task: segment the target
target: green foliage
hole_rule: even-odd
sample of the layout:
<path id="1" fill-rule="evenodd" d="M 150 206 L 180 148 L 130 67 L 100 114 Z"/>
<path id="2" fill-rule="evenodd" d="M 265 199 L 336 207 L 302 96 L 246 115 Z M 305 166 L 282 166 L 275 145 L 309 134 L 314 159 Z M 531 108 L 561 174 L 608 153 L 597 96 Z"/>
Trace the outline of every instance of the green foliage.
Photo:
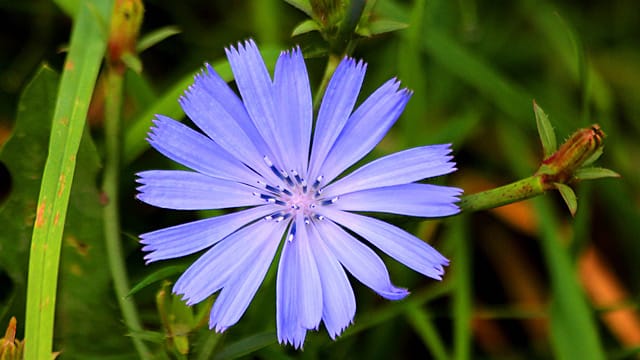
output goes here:
<path id="1" fill-rule="evenodd" d="M 538 105 L 534 100 L 533 104 L 536 121 L 537 126 L 542 145 L 544 158 L 548 157 L 552 154 L 556 152 L 557 148 L 557 143 L 554 129 L 546 113 Z"/>
<path id="2" fill-rule="evenodd" d="M 638 160 L 640 156 L 640 90 L 638 13 L 634 2 L 576 4 L 569 2 L 519 0 L 500 4 L 484 0 L 383 0 L 352 3 L 361 14 L 346 22 L 341 13 L 324 24 L 307 0 L 244 2 L 206 1 L 148 2 L 138 51 L 145 51 L 128 65 L 141 70 L 140 74 L 127 73 L 124 106 L 124 136 L 121 209 L 122 232 L 133 235 L 201 217 L 201 213 L 158 211 L 135 202 L 134 173 L 142 169 L 168 168 L 172 165 L 150 150 L 145 138 L 155 113 L 185 120 L 178 100 L 206 60 L 227 81 L 233 80 L 222 49 L 248 37 L 256 38 L 272 72 L 278 52 L 299 43 L 306 57 L 313 89 L 320 85 L 327 54 L 341 47 L 329 44 L 322 30 L 348 41 L 347 52 L 369 63 L 360 101 L 384 81 L 396 75 L 414 94 L 400 120 L 368 159 L 412 146 L 452 142 L 459 171 L 441 182 L 459 185 L 468 194 L 528 177 L 575 130 L 597 122 L 607 134 L 604 151 L 596 151 L 560 190 L 513 208 L 488 211 L 436 222 L 398 220 L 398 224 L 441 249 L 452 262 L 441 282 L 430 281 L 384 257 L 394 282 L 413 291 L 401 302 L 388 302 L 353 281 L 359 307 L 353 325 L 332 342 L 323 328 L 310 332 L 303 352 L 276 344 L 274 281 L 266 282 L 240 323 L 219 335 L 205 325 L 212 301 L 188 309 L 161 284 L 164 279 L 173 280 L 193 258 L 144 266 L 141 252 L 133 240 L 124 237 L 125 261 L 145 330 L 135 333 L 124 327 L 106 264 L 100 215 L 102 200 L 95 184 L 100 182 L 103 139 L 99 91 L 89 112 L 93 124 L 90 131 L 77 126 L 71 140 L 59 139 L 47 147 L 57 101 L 64 104 L 76 121 L 85 118 L 101 59 L 108 21 L 101 1 L 82 11 L 85 1 L 56 0 L 53 10 L 38 1 L 2 6 L 16 20 L 13 31 L 0 34 L 3 95 L 0 102 L 0 161 L 11 173 L 11 191 L 0 204 L 0 325 L 14 315 L 18 318 L 18 338 L 23 339 L 29 250 L 41 181 L 57 184 L 60 175 L 42 174 L 48 153 L 68 161 L 74 141 L 78 149 L 64 230 L 60 235 L 61 253 L 53 350 L 63 350 L 59 358 L 136 358 L 130 336 L 146 341 L 158 359 L 192 358 L 196 359 L 381 358 L 540 358 L 579 359 L 630 358 L 637 355 L 640 344 L 625 343 L 602 316 L 621 308 L 635 314 L 640 292 L 640 247 L 636 241 L 640 229 Z M 587 246 L 608 260 L 606 268 L 628 296 L 615 303 L 604 303 L 593 295 L 595 281 L 580 279 L 582 254 Z M 39 69 L 30 84 L 25 82 L 44 60 L 60 72 L 68 72 L 61 62 L 64 56 L 73 57 L 78 82 L 59 88 L 58 74 L 48 68 Z M 43 263 L 57 263 L 57 258 L 42 256 L 35 266 L 44 271 Z M 164 310 L 159 312 L 155 296 L 165 290 Z M 574 219 L 566 210 L 565 201 L 575 213 L 578 200 L 580 204 Z M 531 115 L 532 99 L 543 105 L 552 122 L 536 103 Z M 335 2 L 342 4 L 345 13 L 352 1 Z M 618 176 L 585 184 L 581 181 Z M 58 54 L 59 47 L 68 47 L 69 53 Z M 74 26 L 73 38 L 68 32 L 69 21 Z M 25 90 L 18 102 L 18 88 Z M 10 127 L 11 137 L 2 140 Z"/>
<path id="3" fill-rule="evenodd" d="M 70 353 L 87 356 L 128 351 L 129 340 L 121 334 L 127 331 L 118 320 L 118 310 L 113 306 L 114 302 L 102 237 L 102 224 L 100 195 L 96 187 L 96 178 L 101 165 L 95 146 L 86 133 L 79 147 L 77 165 L 84 170 L 75 175 L 69 202 L 68 219 L 63 237 L 58 298 L 56 335 L 60 346 Z M 49 68 L 42 67 L 22 95 L 13 136 L 2 149 L 0 160 L 9 168 L 14 186 L 10 196 L 0 209 L 0 219 L 6 226 L 0 237 L 0 244 L 13 244 L 0 250 L 0 261 L 4 271 L 8 272 L 14 284 L 14 294 L 8 314 L 19 315 L 23 320 L 26 289 L 29 242 L 36 213 L 36 203 L 43 169 L 45 163 L 51 127 L 51 118 L 55 104 L 59 76 Z M 15 221 L 16 214 L 22 214 L 22 221 Z M 97 338 L 102 340 L 97 343 L 93 342 Z"/>
<path id="4" fill-rule="evenodd" d="M 90 100 L 106 45 L 106 40 L 100 26 L 100 17 L 107 19 L 112 5 L 111 1 L 96 1 L 83 4 L 77 14 L 68 55 L 66 61 L 51 122 L 51 136 L 49 140 L 49 149 L 43 172 L 38 200 L 30 250 L 27 295 L 26 331 L 25 338 L 31 339 L 25 349 L 25 358 L 42 358 L 51 354 L 55 304 L 63 232 L 66 219 L 70 191 L 74 178 L 77 156 Z"/>
<path id="5" fill-rule="evenodd" d="M 0 269 L 7 274 L 13 285 L 12 297 L 2 306 L 8 309 L 2 312 L 3 316 L 0 321 L 3 325 L 12 316 L 18 316 L 23 327 L 26 292 L 29 247 L 36 211 L 36 203 L 47 151 L 50 121 L 55 103 L 58 81 L 58 76 L 50 68 L 42 68 L 28 85 L 22 94 L 18 106 L 18 112 L 12 135 L 0 152 L 0 161 L 7 167 L 12 184 L 8 198 L 0 205 L 0 221 L 3 225 L 3 229 L 0 233 Z"/>

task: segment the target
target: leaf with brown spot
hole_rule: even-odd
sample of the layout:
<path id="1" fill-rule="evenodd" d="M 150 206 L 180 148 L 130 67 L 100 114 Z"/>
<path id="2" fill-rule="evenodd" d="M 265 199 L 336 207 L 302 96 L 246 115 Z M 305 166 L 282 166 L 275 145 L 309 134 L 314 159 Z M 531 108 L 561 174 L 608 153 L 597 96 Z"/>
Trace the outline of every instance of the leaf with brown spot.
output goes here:
<path id="1" fill-rule="evenodd" d="M 77 159 L 78 165 L 72 185 L 60 178 L 61 186 L 72 186 L 66 222 L 62 251 L 56 319 L 56 349 L 64 349 L 65 353 L 90 358 L 98 354 L 115 354 L 132 351 L 130 340 L 124 336 L 128 331 L 120 322 L 121 317 L 113 295 L 102 233 L 102 207 L 95 180 L 99 169 L 99 157 L 91 139 L 86 132 L 82 139 Z M 0 152 L 0 159 L 7 167 L 13 179 L 12 191 L 5 202 L 0 205 L 0 222 L 3 228 L 0 232 L 0 272 L 5 272 L 12 281 L 12 290 L 10 294 L 3 294 L 4 289 L 0 289 L 0 323 L 6 323 L 11 315 L 24 320 L 24 310 L 28 261 L 31 236 L 34 224 L 43 226 L 46 221 L 57 221 L 56 215 L 44 213 L 45 207 L 36 208 L 41 178 L 47 153 L 55 97 L 57 93 L 58 74 L 44 66 L 25 90 L 21 98 L 16 124 L 11 137 Z"/>

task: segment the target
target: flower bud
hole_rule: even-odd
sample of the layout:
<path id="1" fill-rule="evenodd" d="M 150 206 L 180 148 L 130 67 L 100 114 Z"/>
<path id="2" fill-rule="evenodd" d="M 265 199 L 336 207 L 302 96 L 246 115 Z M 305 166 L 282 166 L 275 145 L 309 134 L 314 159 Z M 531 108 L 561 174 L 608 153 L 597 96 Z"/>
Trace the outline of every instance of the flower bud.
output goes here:
<path id="1" fill-rule="evenodd" d="M 144 7 L 141 0 L 116 0 L 113 13 L 111 18 L 111 22 L 107 52 L 107 61 L 110 66 L 118 71 L 124 72 L 125 68 L 125 63 L 123 56 L 130 55 L 135 56 L 136 52 L 136 44 L 143 17 Z"/>
<path id="2" fill-rule="evenodd" d="M 538 171 L 538 174 L 544 174 L 554 182 L 565 183 L 569 182 L 572 178 L 576 170 L 581 167 L 602 148 L 605 135 L 597 123 L 587 128 L 581 129 L 577 131 L 553 154 L 543 160 L 542 165 Z"/>
<path id="3" fill-rule="evenodd" d="M 13 360 L 21 360 L 23 356 L 24 341 L 17 340 L 15 339 L 17 323 L 16 319 L 17 318 L 13 317 L 11 318 L 4 337 L 0 339 L 0 359 Z"/>

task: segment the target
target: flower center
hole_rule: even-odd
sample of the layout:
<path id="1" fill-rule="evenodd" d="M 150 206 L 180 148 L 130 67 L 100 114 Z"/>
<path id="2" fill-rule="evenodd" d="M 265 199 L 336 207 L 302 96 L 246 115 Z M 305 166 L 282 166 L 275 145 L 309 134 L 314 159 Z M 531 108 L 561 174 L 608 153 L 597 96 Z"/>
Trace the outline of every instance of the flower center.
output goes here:
<path id="1" fill-rule="evenodd" d="M 259 193 L 253 192 L 254 196 L 258 196 L 266 202 L 282 206 L 282 209 L 263 218 L 268 221 L 273 220 L 278 222 L 292 218 L 294 218 L 299 214 L 303 215 L 304 219 L 307 224 L 313 219 L 321 220 L 325 217 L 316 213 L 316 207 L 321 206 L 329 205 L 336 202 L 339 198 L 325 199 L 322 196 L 322 185 L 323 176 L 318 176 L 311 185 L 299 174 L 294 169 L 287 172 L 277 169 L 266 156 L 264 158 L 265 162 L 270 168 L 282 181 L 284 185 L 273 186 L 265 183 L 259 182 L 259 187 L 267 191 Z"/>

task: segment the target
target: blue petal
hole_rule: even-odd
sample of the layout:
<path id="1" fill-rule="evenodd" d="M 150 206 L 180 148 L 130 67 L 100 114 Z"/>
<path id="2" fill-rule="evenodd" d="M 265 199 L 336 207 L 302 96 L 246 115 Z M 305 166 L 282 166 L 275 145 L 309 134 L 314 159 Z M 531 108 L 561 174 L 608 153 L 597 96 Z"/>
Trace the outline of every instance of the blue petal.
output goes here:
<path id="1" fill-rule="evenodd" d="M 263 156 L 272 156 L 265 147 L 260 145 L 265 143 L 255 129 L 243 104 L 235 94 L 210 66 L 206 70 L 196 76 L 194 84 L 186 91 L 184 96 L 180 99 L 180 103 L 185 112 L 193 122 L 221 147 L 236 158 L 272 181 L 278 181 L 265 164 Z"/>
<path id="2" fill-rule="evenodd" d="M 441 280 L 444 273 L 444 267 L 450 262 L 431 246 L 420 239 L 399 228 L 385 222 L 369 217 L 324 207 L 321 209 L 324 216 L 349 229 L 356 233 L 393 258 L 410 268 L 422 274 L 435 279 Z"/>
<path id="3" fill-rule="evenodd" d="M 281 222 L 267 230 L 262 224 L 263 233 L 256 238 L 245 238 L 241 240 L 247 248 L 252 241 L 258 246 L 243 259 L 238 259 L 239 263 L 236 269 L 223 288 L 216 300 L 211 311 L 209 326 L 220 332 L 233 325 L 239 320 L 246 310 L 263 280 L 272 262 L 286 224 L 285 222 Z"/>
<path id="4" fill-rule="evenodd" d="M 297 48 L 292 51 L 282 53 L 278 59 L 275 69 L 274 76 L 275 99 L 281 124 L 278 126 L 279 140 L 283 145 L 285 152 L 289 158 L 288 164 L 294 169 L 302 176 L 306 175 L 309 153 L 313 111 L 312 100 L 308 76 L 301 50 Z"/>
<path id="5" fill-rule="evenodd" d="M 322 286 L 323 306 L 323 313 L 322 318 L 329 335 L 332 339 L 341 334 L 344 329 L 352 323 L 356 309 L 355 297 L 347 276 L 341 264 L 327 247 L 319 235 L 314 224 L 309 234 L 312 251 L 314 253 L 320 276 Z"/>
<path id="6" fill-rule="evenodd" d="M 191 254 L 211 246 L 237 230 L 241 227 L 261 217 L 277 211 L 279 207 L 275 205 L 266 205 L 228 214 L 192 222 L 158 230 L 140 235 L 141 243 L 145 245 L 142 250 L 149 253 L 144 256 L 148 263 L 160 260 L 184 256 Z"/>
<path id="7" fill-rule="evenodd" d="M 143 185 L 138 187 L 139 194 L 136 195 L 138 199 L 151 205 L 164 208 L 185 210 L 216 209 L 256 205 L 260 205 L 266 203 L 260 197 L 253 195 L 254 188 L 240 183 L 210 177 L 196 172 L 175 170 L 153 170 L 138 173 L 137 181 Z"/>
<path id="8" fill-rule="evenodd" d="M 407 184 L 376 188 L 349 193 L 341 196 L 332 206 L 342 210 L 383 212 L 425 217 L 439 217 L 453 215 L 461 211 L 455 204 L 463 190 L 457 188 L 427 184 L 411 183 Z"/>
<path id="9" fill-rule="evenodd" d="M 228 180 L 245 181 L 252 179 L 256 182 L 259 178 L 256 173 L 251 171 L 242 163 L 236 159 L 216 143 L 205 136 L 174 120 L 161 115 L 157 115 L 147 141 L 158 151 L 169 158 L 181 164 L 206 175 Z"/>
<path id="10" fill-rule="evenodd" d="M 272 81 L 259 51 L 253 40 L 249 40 L 242 44 L 238 44 L 237 49 L 231 46 L 225 50 L 238 87 L 243 99 L 245 107 L 258 132 L 271 149 L 275 157 L 270 159 L 281 168 L 286 164 L 286 154 L 278 135 L 276 111 L 273 96 Z"/>
<path id="11" fill-rule="evenodd" d="M 302 214 L 298 213 L 296 217 L 296 225 L 297 230 L 295 236 L 290 242 L 297 252 L 296 257 L 297 263 L 294 267 L 285 269 L 287 271 L 292 271 L 296 273 L 297 277 L 297 283 L 293 284 L 292 290 L 297 291 L 297 301 L 299 306 L 298 317 L 300 325 L 308 329 L 317 329 L 322 317 L 322 288 L 316 262 L 309 243 L 308 224 L 306 224 Z"/>
<path id="12" fill-rule="evenodd" d="M 201 87 L 210 94 L 219 94 L 218 96 L 224 99 L 230 103 L 222 104 L 255 146 L 258 152 L 261 156 L 265 156 L 273 157 L 270 148 L 259 133 L 247 112 L 245 105 L 224 81 L 209 64 L 206 64 L 208 75 L 200 77 L 200 81 L 196 81 L 196 85 Z M 252 168 L 265 170 L 264 162 L 257 158 L 253 161 L 258 161 L 258 164 L 253 164 Z M 243 134 L 237 134 L 240 136 Z"/>
<path id="13" fill-rule="evenodd" d="M 323 306 L 322 286 L 315 259 L 310 247 L 309 241 L 308 224 L 305 224 L 303 214 L 298 214 L 291 228 L 283 249 L 278 269 L 277 292 L 278 304 L 283 305 L 282 311 L 278 311 L 278 323 L 280 338 L 291 339 L 294 343 L 298 342 L 294 336 L 300 333 L 298 326 L 307 329 L 317 329 L 322 318 Z M 281 330 L 279 324 L 283 325 Z"/>
<path id="14" fill-rule="evenodd" d="M 314 180 L 318 175 L 322 175 L 319 172 L 326 157 L 338 136 L 345 125 L 352 111 L 358 96 L 362 83 L 366 69 L 366 64 L 361 61 L 357 62 L 351 58 L 345 57 L 337 67 L 326 89 L 319 111 L 313 139 L 313 144 L 310 161 L 309 178 Z"/>
<path id="15" fill-rule="evenodd" d="M 400 115 L 412 93 L 406 89 L 398 91 L 399 83 L 396 79 L 391 79 L 381 86 L 364 102 L 358 108 L 351 116 L 328 155 L 320 171 L 326 182 L 330 181 L 368 153 L 379 143 Z"/>
<path id="16" fill-rule="evenodd" d="M 396 287 L 392 284 L 386 267 L 384 263 L 377 254 L 368 247 L 350 235 L 331 221 L 326 219 L 314 222 L 319 233 L 322 239 L 329 249 L 343 266 L 355 277 L 366 286 L 370 288 L 383 297 L 392 300 L 398 300 L 405 297 L 410 293 L 405 289 Z"/>
<path id="17" fill-rule="evenodd" d="M 455 164 L 451 161 L 453 157 L 449 155 L 451 151 L 450 144 L 441 144 L 414 148 L 392 154 L 378 159 L 361 167 L 343 178 L 324 188 L 323 195 L 327 197 L 331 197 L 361 190 L 409 183 L 431 177 L 447 174 L 456 170 Z"/>
<path id="18" fill-rule="evenodd" d="M 274 225 L 279 223 L 259 221 L 237 231 L 224 239 L 207 251 L 186 270 L 180 277 L 173 288 L 173 293 L 182 294 L 188 305 L 192 305 L 201 302 L 212 294 L 228 284 L 230 279 L 234 278 L 239 270 L 243 275 L 246 267 L 247 262 L 255 259 L 259 252 L 263 252 L 266 243 L 279 240 L 282 235 L 270 236 L 278 231 L 283 231 L 282 225 Z"/>

